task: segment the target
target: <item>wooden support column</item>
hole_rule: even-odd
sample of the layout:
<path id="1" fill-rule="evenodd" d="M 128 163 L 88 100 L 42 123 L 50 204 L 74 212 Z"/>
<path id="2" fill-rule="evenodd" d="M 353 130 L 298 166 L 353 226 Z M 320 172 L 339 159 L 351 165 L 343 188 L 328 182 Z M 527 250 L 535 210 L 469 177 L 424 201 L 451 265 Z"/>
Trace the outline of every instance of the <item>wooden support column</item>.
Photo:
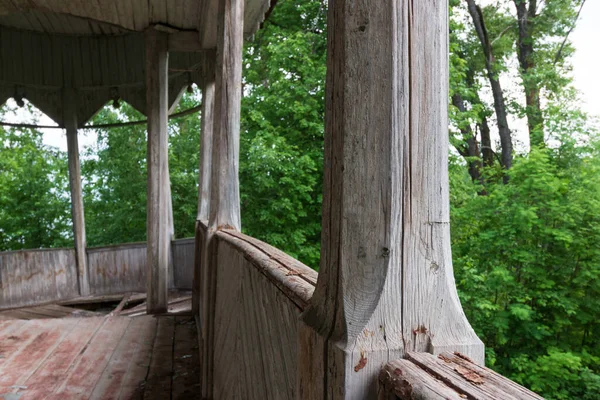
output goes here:
<path id="1" fill-rule="evenodd" d="M 203 276 L 203 266 L 207 266 L 206 251 L 204 233 L 200 234 L 198 224 L 203 224 L 202 229 L 208 226 L 210 203 L 210 185 L 212 158 L 213 124 L 214 106 L 215 77 L 214 70 L 214 56 L 210 59 L 205 60 L 202 88 L 201 131 L 198 198 L 198 202 L 195 254 L 195 258 L 193 292 L 193 298 L 192 303 L 194 316 L 200 317 L 200 307 L 201 301 L 200 296 L 202 292 L 201 286 L 205 280 Z"/>
<path id="2" fill-rule="evenodd" d="M 483 363 L 483 346 L 466 319 L 457 296 L 453 274 L 450 246 L 447 156 L 448 146 L 447 100 L 448 96 L 448 49 L 447 0 L 334 0 L 329 3 L 324 192 L 321 264 L 317 287 L 308 310 L 304 314 L 299 341 L 301 362 L 298 385 L 298 399 L 356 399 L 377 398 L 379 371 L 388 360 L 401 358 L 406 351 L 459 351 Z"/>
<path id="3" fill-rule="evenodd" d="M 205 70 L 204 83 L 202 89 L 201 129 L 200 157 L 199 176 L 199 187 L 197 220 L 203 221 L 207 224 L 209 219 L 210 199 L 210 186 L 212 155 L 213 127 L 214 111 L 214 99 L 215 89 L 214 64 L 211 71 Z"/>
<path id="4" fill-rule="evenodd" d="M 215 83 L 212 152 L 210 182 L 210 197 L 208 231 L 206 241 L 206 265 L 202 266 L 203 274 L 202 295 L 203 365 L 202 393 L 204 398 L 212 398 L 214 364 L 213 357 L 215 303 L 216 299 L 217 263 L 217 243 L 213 239 L 215 232 L 222 229 L 241 230 L 239 183 L 238 173 L 239 165 L 239 150 L 240 118 L 242 87 L 242 67 L 245 0 L 221 0 L 219 4 L 217 36 L 217 49 L 215 67 Z"/>
<path id="5" fill-rule="evenodd" d="M 86 242 L 86 235 L 82 187 L 80 164 L 78 141 L 78 126 L 76 108 L 76 94 L 74 90 L 63 90 L 63 120 L 66 131 L 70 190 L 75 252 L 78 275 L 79 295 L 84 296 L 89 295 L 89 280 L 87 263 Z"/>
<path id="6" fill-rule="evenodd" d="M 170 193 L 168 167 L 168 133 L 167 129 L 168 115 L 168 34 L 150 28 L 145 32 L 146 62 L 146 93 L 148 124 L 147 168 L 148 172 L 147 199 L 147 313 L 158 313 L 167 311 L 168 273 L 171 239 L 170 216 L 169 218 Z"/>

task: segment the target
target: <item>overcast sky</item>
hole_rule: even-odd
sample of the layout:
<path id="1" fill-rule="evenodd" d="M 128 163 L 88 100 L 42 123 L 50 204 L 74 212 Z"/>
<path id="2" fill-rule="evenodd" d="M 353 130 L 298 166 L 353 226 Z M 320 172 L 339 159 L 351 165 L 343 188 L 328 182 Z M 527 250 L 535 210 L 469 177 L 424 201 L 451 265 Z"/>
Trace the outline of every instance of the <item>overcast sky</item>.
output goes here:
<path id="1" fill-rule="evenodd" d="M 574 44 L 577 50 L 573 59 L 575 84 L 582 94 L 582 99 L 584 103 L 582 107 L 585 111 L 596 116 L 600 116 L 600 4 L 600 0 L 588 0 L 584 5 L 580 19 L 571 37 Z"/>
<path id="2" fill-rule="evenodd" d="M 582 109 L 590 114 L 600 117 L 600 0 L 587 0 L 577 25 L 570 37 L 577 51 L 572 59 L 574 82 L 575 86 L 581 93 Z M 50 145 L 58 147 L 66 151 L 66 138 L 64 132 L 57 130 L 46 130 L 44 138 L 44 142 Z M 95 138 L 92 132 L 81 132 L 79 142 L 81 148 L 94 142 Z M 50 119 L 44 116 L 38 123 L 49 125 L 53 123 Z M 19 120 L 23 121 L 27 118 L 19 116 L 18 118 L 8 118 L 12 121 Z M 491 0 L 483 0 L 484 3 Z"/>

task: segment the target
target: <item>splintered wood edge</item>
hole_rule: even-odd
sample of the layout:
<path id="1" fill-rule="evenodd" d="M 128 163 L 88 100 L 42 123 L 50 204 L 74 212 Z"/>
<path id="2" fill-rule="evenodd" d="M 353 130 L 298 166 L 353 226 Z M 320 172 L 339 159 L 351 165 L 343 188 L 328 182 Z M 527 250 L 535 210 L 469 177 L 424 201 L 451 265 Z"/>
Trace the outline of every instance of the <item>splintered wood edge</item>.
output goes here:
<path id="1" fill-rule="evenodd" d="M 291 257 L 267 244 L 235 231 L 223 230 L 216 233 L 218 238 L 243 253 L 245 258 L 249 262 L 268 279 L 287 297 L 299 307 L 301 311 L 306 309 L 311 298 L 316 284 L 317 273 L 313 270 Z"/>
<path id="2" fill-rule="evenodd" d="M 384 390 L 400 399 L 421 399 L 426 400 L 449 399 L 465 399 L 490 400 L 494 399 L 519 400 L 543 400 L 543 398 L 503 376 L 485 367 L 479 365 L 460 353 L 443 353 L 437 356 L 427 353 L 406 352 L 406 359 L 390 361 L 381 371 L 379 378 Z"/>

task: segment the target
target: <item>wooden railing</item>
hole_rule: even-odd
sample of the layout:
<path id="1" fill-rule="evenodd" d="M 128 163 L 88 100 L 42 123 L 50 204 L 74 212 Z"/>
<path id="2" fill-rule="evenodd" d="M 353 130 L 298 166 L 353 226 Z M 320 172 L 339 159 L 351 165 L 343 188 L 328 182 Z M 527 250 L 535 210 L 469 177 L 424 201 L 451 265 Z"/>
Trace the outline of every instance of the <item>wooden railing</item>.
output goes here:
<path id="1" fill-rule="evenodd" d="M 383 389 L 379 400 L 410 400 L 414 399 L 431 400 L 459 400 L 466 399 L 489 400 L 543 400 L 543 398 L 488 368 L 478 365 L 468 358 L 458 353 L 443 353 L 437 356 L 426 353 L 415 353 L 407 352 L 405 359 L 391 361 L 380 371 L 380 383 Z"/>
<path id="2" fill-rule="evenodd" d="M 20 307 L 71 299 L 80 295 L 74 249 L 43 249 L 0 252 L 0 309 Z M 87 260 L 90 294 L 95 295 L 103 295 L 130 292 L 146 292 L 146 242 L 140 242 L 92 248 L 87 248 Z M 179 239 L 172 242 L 172 260 L 169 287 L 183 289 L 192 289 L 194 256 L 194 239 Z"/>
<path id="3" fill-rule="evenodd" d="M 218 231 L 211 240 L 211 264 L 201 266 L 209 268 L 200 272 L 205 284 L 200 289 L 202 299 L 209 304 L 200 311 L 203 343 L 202 348 L 204 361 L 203 378 L 211 386 L 212 398 L 296 399 L 296 388 L 299 365 L 299 343 L 300 315 L 311 299 L 318 273 L 279 250 L 258 240 L 234 231 Z M 207 231 L 204 225 L 200 224 L 198 237 L 205 241 Z M 200 249 L 206 251 L 205 243 Z"/>

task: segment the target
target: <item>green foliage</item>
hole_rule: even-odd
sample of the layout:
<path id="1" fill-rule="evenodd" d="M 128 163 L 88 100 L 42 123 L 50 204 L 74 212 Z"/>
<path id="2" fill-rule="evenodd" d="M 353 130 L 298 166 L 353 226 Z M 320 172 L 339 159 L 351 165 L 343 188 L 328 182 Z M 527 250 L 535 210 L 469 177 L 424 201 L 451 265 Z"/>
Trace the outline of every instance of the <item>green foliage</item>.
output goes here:
<path id="1" fill-rule="evenodd" d="M 84 180 L 84 197 L 88 242 L 89 246 L 97 246 L 146 240 L 146 209 L 147 181 L 146 160 L 147 146 L 145 125 L 137 125 L 95 130 L 97 142 L 86 151 L 82 166 L 82 173 Z M 193 114 L 186 117 L 169 121 L 169 161 L 175 235 L 180 238 L 194 236 L 194 227 L 197 203 L 197 196 L 199 144 L 199 121 L 198 114 Z M 93 125 L 144 120 L 144 116 L 127 104 L 123 104 L 118 110 L 106 106 L 93 118 Z M 185 93 L 178 107 L 180 111 L 196 106 L 198 101 L 193 95 Z"/>
<path id="2" fill-rule="evenodd" d="M 488 348 L 487 363 L 503 374 L 541 393 L 549 399 L 594 398 L 593 387 L 600 377 L 600 342 L 596 339 L 600 329 L 598 314 L 600 307 L 600 171 L 600 154 L 597 146 L 576 146 L 572 143 L 565 143 L 556 149 L 534 150 L 528 156 L 516 159 L 507 185 L 500 183 L 487 185 L 487 196 L 478 196 L 476 187 L 453 185 L 453 199 L 461 198 L 452 207 L 452 236 L 456 278 L 465 312 Z M 460 181 L 461 171 L 451 181 Z"/>
<path id="3" fill-rule="evenodd" d="M 298 2 L 290 0 L 282 0 L 277 6 L 264 27 L 245 48 L 244 95 L 242 106 L 242 126 L 240 160 L 240 174 L 243 230 L 248 234 L 268 242 L 313 267 L 318 265 L 320 242 L 320 213 L 322 193 L 324 92 L 326 43 L 325 24 L 326 8 L 322 2 L 313 0 Z"/>
<path id="4" fill-rule="evenodd" d="M 137 125 L 124 127 L 96 130 L 97 138 L 96 144 L 87 149 L 82 165 L 82 174 L 84 181 L 84 207 L 88 245 L 96 246 L 139 241 L 144 241 L 146 237 L 146 135 L 144 125 Z M 129 121 L 144 120 L 143 116 L 125 103 L 118 111 L 106 105 L 93 119 L 93 124 L 102 124 Z"/>
<path id="5" fill-rule="evenodd" d="M 34 248 L 63 247 L 70 246 L 71 228 L 70 203 L 67 190 L 68 182 L 66 155 L 57 150 L 43 144 L 41 132 L 33 130 L 0 129 L 0 251 Z M 6 113 L 0 113 L 3 118 Z"/>

